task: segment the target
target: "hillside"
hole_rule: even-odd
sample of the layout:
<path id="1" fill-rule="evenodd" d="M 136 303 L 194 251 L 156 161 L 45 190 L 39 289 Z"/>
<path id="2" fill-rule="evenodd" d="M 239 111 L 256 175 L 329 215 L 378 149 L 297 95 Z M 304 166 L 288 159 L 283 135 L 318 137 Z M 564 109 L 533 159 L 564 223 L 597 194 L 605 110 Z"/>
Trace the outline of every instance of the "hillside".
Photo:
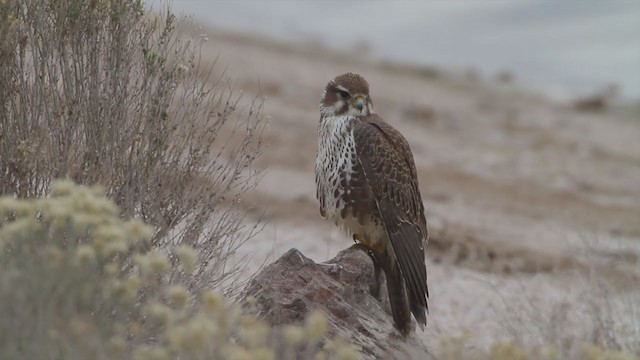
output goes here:
<path id="1" fill-rule="evenodd" d="M 427 329 L 421 336 L 429 348 L 437 347 L 443 336 L 464 336 L 470 350 L 505 338 L 534 346 L 543 343 L 558 344 L 575 339 L 591 339 L 596 343 L 618 342 L 625 345 L 640 334 L 639 316 L 629 316 L 629 311 L 638 311 L 640 271 L 640 129 L 638 114 L 613 108 L 581 112 L 571 104 L 554 101 L 505 79 L 484 79 L 472 72 L 462 74 L 434 68 L 374 61 L 364 55 L 334 51 L 317 42 L 288 44 L 259 36 L 198 27 L 191 30 L 196 34 L 206 34 L 202 60 L 214 62 L 222 79 L 231 79 L 229 85 L 244 92 L 244 102 L 263 96 L 269 123 L 263 136 L 269 146 L 259 162 L 266 172 L 257 190 L 250 193 L 245 204 L 253 219 L 264 219 L 266 228 L 249 242 L 242 252 L 251 258 L 250 269 L 273 260 L 294 247 L 315 261 L 325 261 L 352 244 L 349 238 L 320 218 L 315 196 L 314 173 L 320 96 L 328 79 L 347 71 L 361 73 L 369 82 L 376 111 L 408 138 L 416 160 L 431 235 L 427 262 L 430 292 L 430 312 Z"/>

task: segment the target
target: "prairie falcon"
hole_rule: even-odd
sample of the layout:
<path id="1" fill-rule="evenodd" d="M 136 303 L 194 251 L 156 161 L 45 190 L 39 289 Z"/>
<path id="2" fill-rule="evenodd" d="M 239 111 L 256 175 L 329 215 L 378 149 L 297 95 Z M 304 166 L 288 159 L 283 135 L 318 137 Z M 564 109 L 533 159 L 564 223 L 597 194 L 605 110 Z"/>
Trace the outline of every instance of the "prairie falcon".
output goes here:
<path id="1" fill-rule="evenodd" d="M 411 312 L 422 329 L 426 324 L 427 300 L 428 296 L 427 277 L 423 244 L 428 236 L 424 207 L 418 185 L 417 173 L 412 153 L 406 139 L 395 129 L 374 112 L 367 81 L 358 74 L 346 73 L 335 78 L 326 85 L 320 107 L 321 116 L 318 131 L 319 137 L 316 164 L 316 183 L 321 215 L 345 230 L 372 253 L 376 264 L 384 270 L 395 327 L 406 336 L 411 330 Z"/>

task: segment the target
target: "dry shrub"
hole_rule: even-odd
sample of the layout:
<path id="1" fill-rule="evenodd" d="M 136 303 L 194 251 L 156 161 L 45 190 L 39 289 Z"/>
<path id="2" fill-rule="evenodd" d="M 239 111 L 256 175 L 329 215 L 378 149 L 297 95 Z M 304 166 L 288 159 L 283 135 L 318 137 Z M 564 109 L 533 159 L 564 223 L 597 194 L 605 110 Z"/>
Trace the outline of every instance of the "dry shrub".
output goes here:
<path id="1" fill-rule="evenodd" d="M 255 224 L 248 225 L 239 207 L 242 193 L 254 186 L 257 176 L 252 164 L 261 151 L 262 103 L 258 100 L 243 110 L 238 108 L 238 99 L 223 79 L 212 77 L 213 71 L 200 61 L 200 40 L 188 37 L 180 32 L 181 21 L 168 11 L 160 15 L 147 15 L 142 0 L 1 0 L 0 6 L 0 194 L 32 199 L 47 193 L 53 179 L 66 178 L 80 184 L 103 184 L 108 197 L 116 202 L 124 218 L 135 217 L 154 227 L 154 233 L 148 246 L 170 249 L 184 244 L 197 248 L 201 258 L 192 274 L 173 272 L 173 278 L 184 277 L 190 290 L 207 286 L 236 290 L 238 283 L 234 281 L 242 266 L 229 261 L 236 249 L 259 229 Z"/>
<path id="2" fill-rule="evenodd" d="M 187 283 L 176 281 L 170 285 L 167 273 L 171 269 L 170 259 L 157 249 L 147 250 L 153 234 L 152 229 L 137 219 L 125 221 L 119 217 L 117 206 L 102 195 L 102 189 L 77 186 L 70 182 L 58 182 L 53 185 L 53 192 L 50 197 L 28 200 L 17 200 L 12 197 L 0 197 L 0 320 L 0 359 L 291 359 L 357 359 L 360 355 L 343 341 L 327 335 L 327 319 L 320 313 L 310 314 L 304 325 L 272 328 L 250 313 L 243 313 L 238 306 L 229 304 L 218 292 L 206 289 L 190 291 Z M 191 272 L 198 256 L 193 248 L 182 245 L 174 254 L 183 270 Z M 133 258 L 134 265 L 130 272 L 119 271 Z"/>

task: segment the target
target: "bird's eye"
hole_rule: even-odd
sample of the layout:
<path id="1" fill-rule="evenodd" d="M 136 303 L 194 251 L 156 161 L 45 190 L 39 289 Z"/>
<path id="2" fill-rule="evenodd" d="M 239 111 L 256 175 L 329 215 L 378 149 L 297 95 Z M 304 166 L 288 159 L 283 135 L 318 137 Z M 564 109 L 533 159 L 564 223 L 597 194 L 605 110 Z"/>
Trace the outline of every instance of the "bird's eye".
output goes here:
<path id="1" fill-rule="evenodd" d="M 341 98 L 344 99 L 350 98 L 348 97 L 350 96 L 349 93 L 347 91 L 338 90 L 339 93 Z"/>

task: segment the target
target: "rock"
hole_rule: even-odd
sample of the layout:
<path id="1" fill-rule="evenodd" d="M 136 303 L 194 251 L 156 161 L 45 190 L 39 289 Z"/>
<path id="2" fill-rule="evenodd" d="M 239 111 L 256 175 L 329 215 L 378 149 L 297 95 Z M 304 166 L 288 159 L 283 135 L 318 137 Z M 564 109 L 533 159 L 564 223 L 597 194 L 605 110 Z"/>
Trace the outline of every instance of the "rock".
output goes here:
<path id="1" fill-rule="evenodd" d="M 275 262 L 267 266 L 252 279 L 246 288 L 245 297 L 253 295 L 260 316 L 273 326 L 289 324 L 301 324 L 311 309 L 319 309 L 327 316 L 329 327 L 329 334 L 342 336 L 360 349 L 364 359 L 429 359 L 433 357 L 414 333 L 405 338 L 393 327 L 385 284 L 378 285 L 372 260 L 364 249 L 357 244 L 339 253 L 328 262 L 319 264 L 301 254 L 297 249 L 291 249 Z"/>

